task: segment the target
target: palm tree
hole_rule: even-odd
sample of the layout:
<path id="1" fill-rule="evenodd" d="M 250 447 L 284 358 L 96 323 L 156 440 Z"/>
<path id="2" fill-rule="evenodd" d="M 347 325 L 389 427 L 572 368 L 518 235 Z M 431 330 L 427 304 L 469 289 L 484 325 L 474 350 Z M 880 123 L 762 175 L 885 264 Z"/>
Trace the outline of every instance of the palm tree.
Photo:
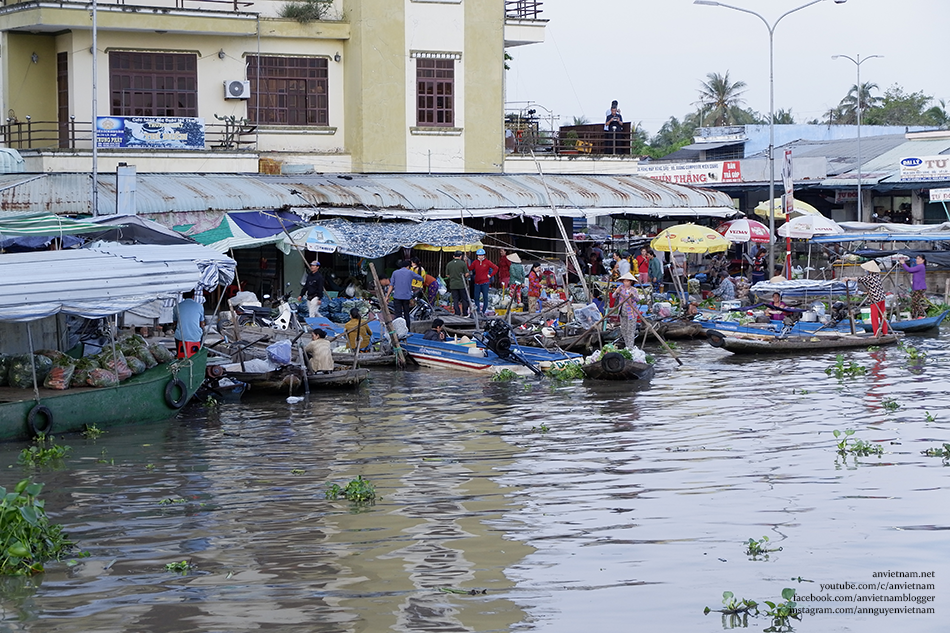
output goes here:
<path id="1" fill-rule="evenodd" d="M 778 125 L 781 124 L 795 124 L 796 122 L 792 113 L 791 109 L 779 109 L 774 115 L 774 124 Z"/>
<path id="2" fill-rule="evenodd" d="M 838 107 L 840 116 L 836 123 L 841 124 L 853 124 L 857 123 L 857 112 L 859 108 L 863 117 L 869 109 L 876 106 L 882 101 L 881 97 L 872 95 L 870 91 L 879 89 L 877 84 L 868 82 L 869 83 L 862 83 L 860 88 L 856 85 L 852 86 L 845 98 L 842 99 Z"/>
<path id="3" fill-rule="evenodd" d="M 574 116 L 571 126 L 579 126 L 586 125 L 590 124 L 590 120 L 585 116 Z"/>
<path id="4" fill-rule="evenodd" d="M 699 91 L 700 99 L 696 103 L 704 113 L 704 123 L 717 126 L 734 125 L 737 121 L 737 115 L 745 101 L 741 96 L 747 87 L 746 83 L 741 81 L 731 82 L 728 71 L 723 75 L 712 73 L 707 74 L 707 81 L 702 83 Z"/>

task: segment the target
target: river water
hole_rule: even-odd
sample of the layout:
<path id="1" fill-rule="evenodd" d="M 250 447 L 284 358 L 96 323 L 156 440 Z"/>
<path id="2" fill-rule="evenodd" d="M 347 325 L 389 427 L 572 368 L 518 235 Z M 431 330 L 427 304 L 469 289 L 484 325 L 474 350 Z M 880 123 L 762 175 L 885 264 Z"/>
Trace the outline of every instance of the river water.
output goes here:
<path id="1" fill-rule="evenodd" d="M 713 632 L 735 627 L 761 631 L 771 624 L 767 617 L 734 618 L 714 612 L 726 590 L 741 598 L 778 601 L 785 587 L 833 601 L 798 601 L 807 608 L 932 608 L 935 613 L 807 613 L 793 629 L 802 632 L 946 631 L 950 583 L 948 494 L 950 467 L 920 451 L 950 441 L 950 356 L 942 339 L 915 337 L 907 343 L 928 353 L 922 363 L 900 348 L 846 352 L 843 357 L 868 368 L 865 377 L 838 379 L 825 373 L 836 355 L 742 360 L 698 341 L 679 344 L 683 367 L 661 357 L 653 384 L 633 390 L 628 384 L 555 383 L 528 379 L 505 383 L 437 370 L 379 371 L 356 393 L 315 393 L 310 400 L 291 405 L 279 398 L 188 409 L 172 423 L 115 429 L 95 440 L 64 438 L 73 450 L 62 468 L 25 472 L 44 484 L 48 511 L 90 555 L 73 566 L 52 563 L 42 577 L 3 580 L 0 631 L 286 632 L 629 631 Z M 326 488 L 361 476 L 371 481 L 382 498 L 369 507 L 325 499 Z M 883 457 L 840 457 L 832 432 L 838 429 L 885 448 Z M 21 445 L 6 444 L 0 450 L 7 487 L 25 475 L 15 461 Z M 775 552 L 754 559 L 746 554 L 746 541 L 767 536 Z M 878 582 L 932 585 L 933 589 L 863 588 Z M 187 576 L 164 570 L 164 564 L 185 560 L 196 566 Z M 874 577 L 875 572 L 916 572 L 918 578 Z"/>

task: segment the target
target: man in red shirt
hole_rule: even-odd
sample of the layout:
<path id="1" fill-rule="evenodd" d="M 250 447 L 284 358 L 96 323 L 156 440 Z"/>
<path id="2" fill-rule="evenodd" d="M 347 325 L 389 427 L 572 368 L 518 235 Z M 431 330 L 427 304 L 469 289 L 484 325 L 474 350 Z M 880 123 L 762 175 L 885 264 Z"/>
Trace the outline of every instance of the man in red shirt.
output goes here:
<path id="1" fill-rule="evenodd" d="M 499 251 L 499 274 L 498 276 L 502 289 L 508 286 L 510 282 L 510 269 L 511 263 L 508 259 L 508 255 L 506 249 L 502 248 Z"/>
<path id="2" fill-rule="evenodd" d="M 469 263 L 468 269 L 473 272 L 474 280 L 474 296 L 473 301 L 477 310 L 479 302 L 479 297 L 482 296 L 482 304 L 481 311 L 483 315 L 487 311 L 489 298 L 488 293 L 489 284 L 492 276 L 498 272 L 498 266 L 486 259 L 486 254 L 484 249 L 478 249 L 476 252 L 476 260 Z"/>

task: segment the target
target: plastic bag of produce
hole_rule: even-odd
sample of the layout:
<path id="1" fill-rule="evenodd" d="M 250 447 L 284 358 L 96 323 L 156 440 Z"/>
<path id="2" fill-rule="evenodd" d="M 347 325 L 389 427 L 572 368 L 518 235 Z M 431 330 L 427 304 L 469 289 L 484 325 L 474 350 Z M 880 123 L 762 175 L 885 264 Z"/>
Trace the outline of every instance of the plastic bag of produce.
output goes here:
<path id="1" fill-rule="evenodd" d="M 0 355 L 0 386 L 6 386 L 8 383 L 8 375 L 11 358 L 7 356 Z"/>
<path id="2" fill-rule="evenodd" d="M 35 363 L 36 369 L 36 380 L 41 385 L 52 368 L 52 362 L 47 356 L 39 355 L 32 356 L 28 354 L 13 356 L 10 365 L 8 378 L 10 386 L 23 389 L 31 388 L 33 385 L 33 363 Z"/>
<path id="3" fill-rule="evenodd" d="M 173 353 L 165 347 L 157 343 L 151 343 L 148 347 L 155 359 L 159 363 L 166 363 L 175 360 L 175 357 Z"/>
<path id="4" fill-rule="evenodd" d="M 133 375 L 138 375 L 146 371 L 147 368 L 144 362 L 139 358 L 133 355 L 134 356 L 126 356 L 126 361 L 129 368 Z"/>
<path id="5" fill-rule="evenodd" d="M 88 377 L 87 382 L 88 385 L 94 387 L 113 387 L 118 386 L 119 380 L 115 373 L 109 370 L 100 368 L 91 370 Z"/>
<path id="6" fill-rule="evenodd" d="M 158 365 L 158 361 L 157 361 L 148 347 L 144 346 L 139 348 L 135 356 L 142 360 L 148 370 Z"/>
<path id="7" fill-rule="evenodd" d="M 72 377 L 75 371 L 75 365 L 71 359 L 67 356 L 63 355 L 63 357 L 53 361 L 53 366 L 50 372 L 44 381 L 44 386 L 49 389 L 64 390 L 70 387 Z"/>
<path id="8" fill-rule="evenodd" d="M 292 350 L 291 341 L 284 339 L 266 347 L 266 352 L 269 360 L 278 365 L 286 365 L 291 363 L 291 352 Z"/>
<path id="9" fill-rule="evenodd" d="M 128 365 L 124 355 L 118 348 L 113 356 L 112 349 L 105 349 L 99 356 L 99 361 L 103 368 L 114 372 L 117 376 L 119 381 L 125 380 L 131 377 L 132 373 Z"/>
<path id="10" fill-rule="evenodd" d="M 73 375 L 69 385 L 72 387 L 80 387 L 87 386 L 90 372 L 94 369 L 100 369 L 101 367 L 96 359 L 92 357 L 85 357 L 76 361 Z"/>

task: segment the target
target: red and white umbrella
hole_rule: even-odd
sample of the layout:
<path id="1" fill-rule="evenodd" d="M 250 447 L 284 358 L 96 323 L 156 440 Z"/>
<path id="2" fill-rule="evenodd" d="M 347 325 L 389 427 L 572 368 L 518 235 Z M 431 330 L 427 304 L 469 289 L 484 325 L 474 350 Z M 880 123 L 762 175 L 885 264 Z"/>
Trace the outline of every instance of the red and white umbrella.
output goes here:
<path id="1" fill-rule="evenodd" d="M 777 229 L 778 234 L 784 237 L 800 239 L 809 239 L 815 236 L 830 235 L 836 235 L 844 233 L 844 230 L 834 221 L 824 216 L 818 215 L 805 215 L 791 219 Z"/>
<path id="2" fill-rule="evenodd" d="M 745 218 L 726 221 L 715 229 L 731 242 L 740 242 L 769 243 L 771 240 L 771 235 L 767 226 L 758 221 Z"/>

